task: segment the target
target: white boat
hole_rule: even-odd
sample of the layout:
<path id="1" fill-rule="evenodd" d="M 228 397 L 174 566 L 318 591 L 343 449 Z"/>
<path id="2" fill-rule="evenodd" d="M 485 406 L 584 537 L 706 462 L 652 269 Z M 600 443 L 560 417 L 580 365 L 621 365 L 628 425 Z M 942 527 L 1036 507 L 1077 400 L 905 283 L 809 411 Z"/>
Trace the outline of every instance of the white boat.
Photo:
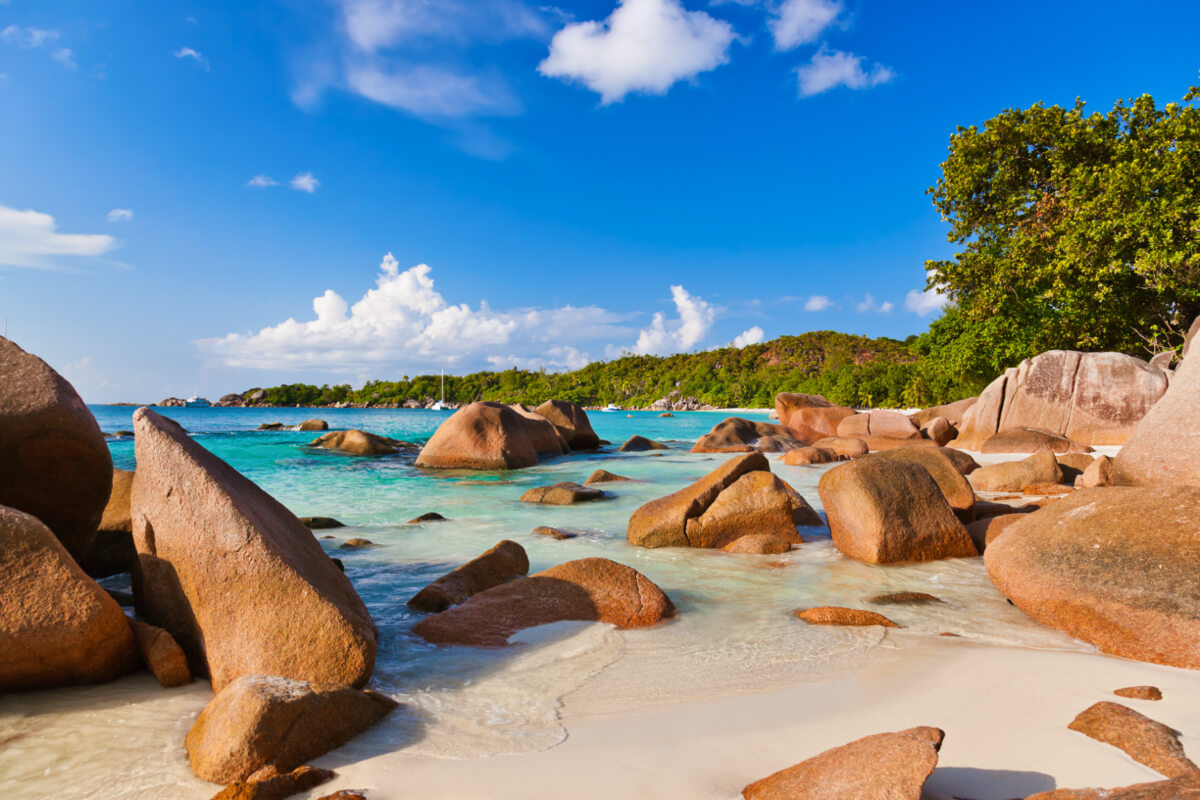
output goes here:
<path id="1" fill-rule="evenodd" d="M 622 408 L 614 404 L 610 403 L 601 410 L 604 412 L 615 412 L 623 410 Z"/>
<path id="2" fill-rule="evenodd" d="M 194 395 L 185 400 L 186 407 L 210 407 L 211 403 L 207 399 Z"/>
<path id="3" fill-rule="evenodd" d="M 446 409 L 447 407 L 445 403 L 445 392 L 444 369 L 441 370 L 441 396 L 440 400 L 429 406 L 429 410 L 441 411 Z"/>

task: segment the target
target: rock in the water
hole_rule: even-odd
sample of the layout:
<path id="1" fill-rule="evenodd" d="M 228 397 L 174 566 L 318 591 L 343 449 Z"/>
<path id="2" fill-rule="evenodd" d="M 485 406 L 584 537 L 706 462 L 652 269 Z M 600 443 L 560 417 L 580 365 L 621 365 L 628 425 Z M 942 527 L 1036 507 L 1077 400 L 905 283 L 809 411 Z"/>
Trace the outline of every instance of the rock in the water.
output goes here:
<path id="1" fill-rule="evenodd" d="M 134 538 L 139 553 L 135 584 L 140 610 L 148 621 L 169 631 L 187 654 L 193 675 L 209 675 L 216 692 L 243 675 L 269 674 L 324 683 L 364 684 L 373 671 L 377 633 L 367 609 L 344 574 L 334 565 L 310 531 L 281 504 L 186 435 L 178 425 L 146 408 L 135 412 L 137 470 L 132 495 Z"/>
<path id="2" fill-rule="evenodd" d="M 266 766 L 285 774 L 317 757 L 341 746 L 376 723 L 397 706 L 396 702 L 382 695 L 342 685 L 320 685 L 273 676 L 246 675 L 222 689 L 201 713 L 186 737 L 186 749 L 193 772 L 202 779 L 219 783 L 243 781 Z"/>
<path id="3" fill-rule="evenodd" d="M 1123 705 L 1111 702 L 1098 702 L 1082 712 L 1070 723 L 1069 727 L 1092 738 L 1121 749 L 1132 758 L 1169 778 L 1200 774 L 1200 769 L 1185 756 L 1183 748 L 1174 730 Z"/>
<path id="4" fill-rule="evenodd" d="M 262 423 L 255 429 L 258 431 L 274 431 L 283 430 L 285 427 L 284 423 L 280 422 L 272 422 L 270 423 Z"/>
<path id="5" fill-rule="evenodd" d="M 588 488 L 574 482 L 560 482 L 552 485 L 532 488 L 523 493 L 520 498 L 520 502 L 554 505 L 568 505 L 605 499 L 605 493 L 598 489 Z"/>
<path id="6" fill-rule="evenodd" d="M 619 452 L 639 452 L 651 450 L 664 450 L 668 449 L 666 445 L 639 435 L 634 435 L 621 445 Z"/>
<path id="7" fill-rule="evenodd" d="M 987 454 L 1026 453 L 1036 453 L 1046 451 L 1062 454 L 1073 453 L 1085 453 L 1092 448 L 1077 443 L 1067 437 L 1051 432 L 1029 428 L 1006 428 L 986 439 L 980 448 L 981 452 Z"/>
<path id="8" fill-rule="evenodd" d="M 936 767 L 944 733 L 935 727 L 918 727 L 899 732 L 872 735 L 828 751 L 744 787 L 742 795 L 745 800 L 920 800 L 923 786 Z"/>
<path id="9" fill-rule="evenodd" d="M 246 780 L 234 782 L 216 795 L 210 800 L 281 800 L 312 789 L 333 779 L 335 772 L 305 765 L 291 772 L 281 774 L 274 770 L 265 769 Z"/>
<path id="10" fill-rule="evenodd" d="M 327 517 L 303 517 L 298 519 L 303 525 L 311 530 L 316 530 L 337 529 L 346 526 L 335 518 Z"/>
<path id="11" fill-rule="evenodd" d="M 414 633 L 435 644 L 456 644 L 483 647 L 503 647 L 514 633 L 526 628 L 567 620 L 597 621 L 612 624 L 619 628 L 640 628 L 655 625 L 674 614 L 674 605 L 659 587 L 634 569 L 602 558 L 588 558 L 562 564 L 526 578 L 519 578 L 476 595 L 465 603 L 420 621 L 412 629 Z"/>
<path id="12" fill-rule="evenodd" d="M 1119 485 L 1152 486 L 1174 486 L 1183 485 L 1200 487 L 1200 359 L 1200 355 L 1193 351 L 1176 369 L 1170 386 L 1162 397 L 1139 423 L 1114 461 L 1115 483 Z"/>
<path id="13" fill-rule="evenodd" d="M 140 621 L 132 621 L 132 626 L 143 661 L 162 686 L 169 688 L 189 684 L 192 678 L 186 655 L 167 631 Z"/>
<path id="14" fill-rule="evenodd" d="M 77 562 L 90 577 L 99 578 L 130 572 L 136 559 L 136 551 L 133 544 L 130 500 L 134 473 L 126 470 L 114 469 L 112 492 L 95 536 L 85 552 L 76 557 Z"/>
<path id="15" fill-rule="evenodd" d="M 791 502 L 793 522 L 796 526 L 825 527 L 825 522 L 801 494 L 785 481 L 780 481 Z M 798 537 L 794 532 L 791 536 L 793 543 L 801 543 Z"/>
<path id="16" fill-rule="evenodd" d="M 1052 452 L 1041 452 L 1020 461 L 1003 462 L 982 467 L 969 474 L 968 480 L 975 491 L 984 492 L 1022 492 L 1026 487 L 1036 484 L 1057 484 L 1062 482 L 1062 471 Z"/>
<path id="17" fill-rule="evenodd" d="M 598 483 L 613 482 L 624 482 L 632 479 L 618 475 L 602 469 L 596 469 L 584 483 L 585 486 Z"/>
<path id="18" fill-rule="evenodd" d="M 340 545 L 339 549 L 366 549 L 378 546 L 369 539 L 358 537 L 354 537 L 347 540 L 342 544 Z"/>
<path id="19" fill-rule="evenodd" d="M 0 623 L 0 693 L 104 682 L 122 676 L 138 666 L 136 639 L 120 606 L 73 562 L 63 545 L 45 525 L 27 513 L 0 506 Z"/>
<path id="20" fill-rule="evenodd" d="M 765 533 L 755 533 L 742 536 L 721 547 L 725 552 L 747 554 L 779 554 L 788 552 L 796 541 L 794 537 Z"/>
<path id="21" fill-rule="evenodd" d="M 1040 622 L 1096 645 L 1105 652 L 1136 660 L 1200 669 L 1200 573 L 1194 567 L 1200 560 L 1200 488 L 1146 488 L 1118 487 L 1082 490 L 1020 519 L 989 545 L 984 558 L 990 579 L 1017 607 Z"/>
<path id="22" fill-rule="evenodd" d="M 1192 775 L 1163 781 L 1151 782 L 1111 789 L 1058 789 L 1029 796 L 1026 800 L 1200 800 L 1200 778 Z"/>
<path id="23" fill-rule="evenodd" d="M 528 557 L 523 547 L 512 540 L 503 540 L 492 548 L 469 562 L 440 577 L 424 588 L 408 601 L 409 607 L 428 612 L 439 612 L 463 602 L 472 596 L 527 574 L 529 569 Z"/>
<path id="24" fill-rule="evenodd" d="M 418 447 L 415 444 L 377 435 L 356 429 L 330 432 L 308 443 L 310 447 L 333 450 L 341 453 L 358 456 L 384 456 L 397 454 L 403 450 Z"/>
<path id="25" fill-rule="evenodd" d="M 814 446 L 804 446 L 787 451 L 782 459 L 785 464 L 794 466 L 833 463 L 844 459 L 833 450 Z"/>
<path id="26" fill-rule="evenodd" d="M 959 452 L 939 447 L 902 447 L 873 454 L 868 457 L 898 460 L 917 464 L 925 468 L 934 479 L 946 500 L 958 518 L 965 524 L 974 521 L 976 499 L 975 494 L 970 484 L 954 461 Z"/>
<path id="27" fill-rule="evenodd" d="M 422 450 L 416 461 L 416 466 L 427 468 L 455 468 L 485 470 L 503 470 L 530 467 L 538 463 L 539 454 L 560 455 L 567 453 L 566 443 L 553 425 L 542 416 L 497 403 L 475 402 L 463 407 L 443 422 Z"/>
<path id="28" fill-rule="evenodd" d="M 1101 455 L 1096 458 L 1082 473 L 1076 480 L 1075 485 L 1080 488 L 1102 488 L 1114 485 L 1114 463 L 1108 456 Z"/>
<path id="29" fill-rule="evenodd" d="M 6 338 L 0 337 L 0 504 L 33 515 L 51 529 L 74 558 L 85 555 L 103 515 L 112 488 L 113 468 L 109 449 L 94 417 L 69 382 L 38 357 L 28 353 Z"/>
<path id="30" fill-rule="evenodd" d="M 658 413 L 658 417 L 663 418 L 673 418 L 676 416 L 670 412 L 663 412 L 659 414 Z"/>
<path id="31" fill-rule="evenodd" d="M 328 424 L 325 420 L 319 419 L 312 419 L 301 422 L 296 429 L 301 432 L 311 432 L 326 431 L 330 428 Z"/>
<path id="32" fill-rule="evenodd" d="M 558 528 L 549 526 L 538 526 L 531 531 L 535 535 L 540 535 L 549 536 L 557 540 L 566 540 L 576 538 L 579 534 Z"/>
<path id="33" fill-rule="evenodd" d="M 435 521 L 446 521 L 446 518 L 442 515 L 436 512 L 426 512 L 408 521 L 408 524 L 417 524 Z"/>
<path id="34" fill-rule="evenodd" d="M 782 426 L 764 422 L 732 417 L 719 423 L 708 433 L 698 439 L 691 452 L 707 453 L 712 452 L 746 452 L 757 449 L 763 452 L 777 452 L 790 450 L 803 445 L 793 437 Z"/>
<path id="35" fill-rule="evenodd" d="M 816 441 L 813 446 L 834 451 L 839 456 L 846 459 L 853 459 L 868 455 L 869 447 L 866 441 L 861 438 L 835 436 L 821 439 Z"/>
<path id="36" fill-rule="evenodd" d="M 968 532 L 980 553 L 984 553 L 988 545 L 1012 525 L 1024 517 L 1024 513 L 1006 513 L 1002 514 L 984 517 L 965 526 Z"/>
<path id="37" fill-rule="evenodd" d="M 1161 690 L 1154 686 L 1146 685 L 1139 686 L 1125 687 L 1113 691 L 1115 695 L 1127 698 L 1151 701 L 1160 701 L 1163 697 Z"/>
<path id="38" fill-rule="evenodd" d="M 871 563 L 887 563 L 934 560 L 943 558 L 977 556 L 978 551 L 932 476 L 923 466 L 906 460 L 886 458 L 865 458 L 849 462 L 831 470 L 820 478 L 818 490 L 825 509 L 834 543 L 844 555 Z"/>
<path id="39" fill-rule="evenodd" d="M 812 625 L 861 626 L 877 626 L 897 628 L 901 627 L 881 614 L 872 611 L 829 606 L 803 609 L 797 609 L 793 612 L 796 617 Z"/>
<path id="40" fill-rule="evenodd" d="M 533 409 L 534 412 L 551 422 L 561 435 L 571 450 L 585 450 L 599 447 L 600 439 L 595 433 L 583 408 L 573 403 L 552 399 Z"/>
<path id="41" fill-rule="evenodd" d="M 836 436 L 839 423 L 845 418 L 857 413 L 854 409 L 834 405 L 821 396 L 796 393 L 779 393 L 775 399 L 775 407 L 779 422 L 795 438 L 803 442 L 812 442 L 819 439 Z"/>
<path id="42" fill-rule="evenodd" d="M 689 518 L 685 528 L 687 543 L 693 547 L 722 548 L 749 533 L 766 534 L 795 542 L 799 541 L 793 514 L 792 499 L 784 482 L 768 471 L 751 471 L 741 476 L 720 493 L 700 516 Z"/>
<path id="43" fill-rule="evenodd" d="M 920 605 L 942 603 L 941 599 L 927 593 L 917 592 L 896 592 L 874 596 L 868 600 L 872 603 L 882 605 Z"/>

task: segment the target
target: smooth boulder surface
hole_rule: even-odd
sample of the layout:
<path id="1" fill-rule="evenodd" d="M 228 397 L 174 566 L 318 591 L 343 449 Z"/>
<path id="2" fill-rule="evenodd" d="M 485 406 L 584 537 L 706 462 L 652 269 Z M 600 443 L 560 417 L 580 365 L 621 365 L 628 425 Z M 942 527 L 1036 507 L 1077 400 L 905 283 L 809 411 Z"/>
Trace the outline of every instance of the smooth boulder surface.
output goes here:
<path id="1" fill-rule="evenodd" d="M 746 534 L 721 547 L 724 552 L 746 554 L 781 554 L 789 551 L 795 542 L 792 537 L 766 533 Z"/>
<path id="2" fill-rule="evenodd" d="M 811 442 L 823 438 L 837 436 L 837 429 L 841 420 L 858 413 L 853 409 L 833 404 L 821 396 L 796 393 L 779 393 L 775 399 L 775 408 L 780 424 L 795 438 L 803 442 Z"/>
<path id="3" fill-rule="evenodd" d="M 782 459 L 785 464 L 792 466 L 796 466 L 833 463 L 845 459 L 833 450 L 814 446 L 805 446 L 787 451 Z"/>
<path id="4" fill-rule="evenodd" d="M 793 522 L 796 526 L 825 527 L 825 522 L 801 494 L 785 481 L 781 482 L 791 501 Z M 794 543 L 801 543 L 798 535 L 794 533 L 790 535 Z"/>
<path id="5" fill-rule="evenodd" d="M 443 469 L 502 470 L 524 468 L 536 465 L 540 455 L 564 455 L 568 449 L 562 437 L 550 422 L 537 414 L 492 402 L 474 402 L 460 409 L 442 423 L 421 451 L 415 462 L 417 467 Z"/>
<path id="6" fill-rule="evenodd" d="M 1080 488 L 1100 488 L 1113 486 L 1115 482 L 1115 468 L 1113 460 L 1107 456 L 1101 455 L 1096 458 L 1082 473 L 1076 480 L 1075 485 Z"/>
<path id="7" fill-rule="evenodd" d="M 451 644 L 481 647 L 503 647 L 514 633 L 527 628 L 567 620 L 606 622 L 620 628 L 641 628 L 655 625 L 674 614 L 674 605 L 660 588 L 636 570 L 603 558 L 587 558 L 566 563 L 485 591 L 458 606 L 419 621 L 413 628 L 413 633 L 435 644 Z"/>
<path id="8" fill-rule="evenodd" d="M 1170 386 L 1162 397 L 1139 423 L 1113 462 L 1115 484 L 1130 486 L 1200 486 L 1200 352 L 1194 348 L 1176 369 Z"/>
<path id="9" fill-rule="evenodd" d="M 965 524 L 974 521 L 976 498 L 973 489 L 956 464 L 954 452 L 945 448 L 908 447 L 882 451 L 867 457 L 897 460 L 917 464 L 925 468 L 934 479 L 946 500 L 958 518 Z"/>
<path id="10" fill-rule="evenodd" d="M 765 456 L 756 452 L 730 458 L 716 469 L 693 484 L 672 494 L 650 501 L 633 511 L 627 529 L 627 537 L 631 544 L 645 547 L 688 546 L 687 525 L 689 520 L 700 516 L 711 505 L 718 495 L 744 475 L 756 471 L 770 471 L 770 466 Z"/>
<path id="11" fill-rule="evenodd" d="M 41 359 L 23 350 L 10 340 L 0 337 L 0 505 L 30 513 L 53 531 L 74 558 L 85 554 L 101 520 L 112 489 L 112 460 L 107 443 L 95 419 L 71 384 Z"/>
<path id="12" fill-rule="evenodd" d="M 719 493 L 701 515 L 688 519 L 685 528 L 686 541 L 691 547 L 721 548 L 750 533 L 771 535 L 799 543 L 793 512 L 792 499 L 784 482 L 768 471 L 752 471 L 743 475 Z"/>
<path id="13" fill-rule="evenodd" d="M 1176 731 L 1123 705 L 1107 701 L 1096 703 L 1078 715 L 1068 727 L 1098 741 L 1120 748 L 1133 759 L 1169 778 L 1200 774 L 1200 770 L 1185 754 Z"/>
<path id="14" fill-rule="evenodd" d="M 896 458 L 863 458 L 838 466 L 821 476 L 818 488 L 826 513 L 834 543 L 844 555 L 871 563 L 887 563 L 936 560 L 942 558 L 975 556 L 979 553 L 962 523 L 955 515 L 934 478 L 919 464 Z"/>
<path id="15" fill-rule="evenodd" d="M 361 685 L 372 675 L 376 650 L 376 630 L 367 609 L 344 574 L 333 563 L 309 530 L 287 509 L 246 478 L 188 437 L 177 424 L 144 407 L 135 412 L 137 470 L 132 495 L 134 538 L 139 555 L 134 587 L 139 610 L 149 622 L 167 630 L 186 652 L 194 675 L 209 675 L 216 692 L 243 675 L 271 674 L 300 680 Z"/>
<path id="16" fill-rule="evenodd" d="M 0 693 L 106 682 L 132 671 L 139 662 L 136 640 L 125 615 L 117 602 L 83 572 L 49 528 L 27 513 L 0 506 L 0 621 Z"/>
<path id="17" fill-rule="evenodd" d="M 95 536 L 84 552 L 75 558 L 87 574 L 94 578 L 99 578 L 130 572 L 136 559 L 132 536 L 131 496 L 134 472 L 114 468 L 112 491 Z"/>
<path id="18" fill-rule="evenodd" d="M 523 493 L 520 498 L 520 502 L 553 505 L 568 505 L 605 499 L 605 493 L 598 489 L 586 487 L 574 482 L 565 481 L 546 486 L 532 488 Z"/>
<path id="19" fill-rule="evenodd" d="M 725 452 L 746 452 L 757 449 L 763 452 L 777 452 L 786 451 L 802 446 L 802 443 L 793 438 L 783 426 L 764 422 L 733 417 L 722 421 L 712 428 L 710 432 L 699 438 L 690 451 L 700 453 Z"/>
<path id="20" fill-rule="evenodd" d="M 934 418 L 920 428 L 920 432 L 923 437 L 932 440 L 939 446 L 945 446 L 957 437 L 957 429 L 944 417 L 938 417 Z"/>
<path id="21" fill-rule="evenodd" d="M 615 482 L 625 482 L 632 479 L 601 469 L 596 469 L 584 483 L 585 486 L 598 483 Z"/>
<path id="22" fill-rule="evenodd" d="M 1105 652 L 1136 660 L 1200 670 L 1200 574 L 1195 565 L 1200 562 L 1200 488 L 1114 488 L 1081 490 L 1022 518 L 989 544 L 984 558 L 991 582 L 1019 608 L 1038 621 L 1095 645 Z"/>
<path id="23" fill-rule="evenodd" d="M 1045 451 L 1019 461 L 1004 462 L 985 466 L 974 471 L 966 478 L 976 492 L 1022 492 L 1027 487 L 1037 484 L 1058 484 L 1064 479 L 1061 468 L 1051 452 Z"/>
<path id="24" fill-rule="evenodd" d="M 794 616 L 812 625 L 857 626 L 877 626 L 897 628 L 901 627 L 883 615 L 872 611 L 829 606 L 803 609 L 797 609 L 793 612 Z"/>
<path id="25" fill-rule="evenodd" d="M 315 432 L 328 430 L 329 426 L 325 420 L 319 419 L 311 419 L 302 422 L 297 426 L 297 430 L 301 432 Z"/>
<path id="26" fill-rule="evenodd" d="M 812 446 L 831 450 L 841 457 L 847 459 L 854 459 L 867 455 L 870 448 L 864 439 L 853 437 L 839 437 L 835 436 L 817 440 Z"/>
<path id="27" fill-rule="evenodd" d="M 342 685 L 320 685 L 273 676 L 247 674 L 220 691 L 201 713 L 187 735 L 185 745 L 192 770 L 199 777 L 210 782 L 225 783 L 244 780 L 266 766 L 285 774 L 315 758 L 341 746 L 386 716 L 398 704 L 383 695 Z"/>
<path id="28" fill-rule="evenodd" d="M 913 422 L 923 428 L 933 420 L 940 417 L 945 419 L 956 428 L 962 424 L 966 412 L 978 401 L 979 397 L 971 397 L 965 399 L 917 411 L 911 415 Z"/>
<path id="29" fill-rule="evenodd" d="M 599 447 L 600 439 L 593 429 L 585 410 L 576 404 L 561 400 L 551 399 L 533 409 L 533 412 L 547 419 L 557 430 L 571 450 L 587 450 Z"/>
<path id="30" fill-rule="evenodd" d="M 875 437 L 891 439 L 912 439 L 921 438 L 920 430 L 907 415 L 894 411 L 877 410 L 845 418 L 838 424 L 837 435 L 843 437 Z"/>
<path id="31" fill-rule="evenodd" d="M 131 622 L 144 663 L 162 686 L 169 688 L 189 684 L 192 678 L 186 655 L 167 631 L 137 620 Z"/>
<path id="32" fill-rule="evenodd" d="M 503 540 L 492 548 L 463 565 L 440 577 L 424 588 L 408 601 L 409 607 L 428 612 L 439 612 L 464 601 L 476 594 L 527 574 L 529 569 L 528 557 L 522 545 L 510 540 Z"/>
<path id="33" fill-rule="evenodd" d="M 367 457 L 394 455 L 405 449 L 415 448 L 417 445 L 392 438 L 379 436 L 362 430 L 351 429 L 328 433 L 310 442 L 309 447 L 333 450 L 345 454 Z"/>
<path id="34" fill-rule="evenodd" d="M 922 788 L 936 767 L 944 733 L 935 727 L 918 727 L 903 731 L 869 736 L 828 751 L 746 786 L 741 794 L 745 800 L 921 800 Z"/>
<path id="35" fill-rule="evenodd" d="M 666 445 L 639 435 L 632 436 L 618 448 L 619 452 L 642 452 L 652 450 L 665 450 L 669 448 Z"/>
<path id="36" fill-rule="evenodd" d="M 964 416 L 956 446 L 977 451 L 992 434 L 1011 428 L 1034 428 L 1058 434 L 1084 445 L 1123 445 L 1139 423 L 1168 389 L 1167 373 L 1133 357 L 1117 353 L 1082 353 L 1074 351 L 1047 351 L 1010 369 L 990 384 Z"/>
<path id="37" fill-rule="evenodd" d="M 979 449 L 982 453 L 989 454 L 1024 453 L 1036 453 L 1046 451 L 1060 454 L 1088 452 L 1091 448 L 1075 442 L 1067 437 L 1047 431 L 1030 428 L 1007 428 L 987 438 Z"/>

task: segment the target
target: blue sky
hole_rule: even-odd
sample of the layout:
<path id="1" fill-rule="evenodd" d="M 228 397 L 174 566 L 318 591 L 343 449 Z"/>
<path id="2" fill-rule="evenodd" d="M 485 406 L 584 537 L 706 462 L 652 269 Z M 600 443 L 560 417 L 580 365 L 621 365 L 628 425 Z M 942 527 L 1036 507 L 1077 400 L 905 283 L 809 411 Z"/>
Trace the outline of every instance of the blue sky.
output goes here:
<path id="1" fill-rule="evenodd" d="M 565 368 L 620 353 L 686 351 L 821 328 L 900 337 L 923 330 L 937 310 L 937 298 L 923 297 L 925 260 L 949 255 L 944 226 L 926 197 L 955 126 L 979 123 L 1006 107 L 1087 100 L 1095 109 L 1147 91 L 1161 101 L 1179 98 L 1200 72 L 1200 3 L 890 3 L 879 0 L 586 0 L 280 0 L 276 2 L 0 0 L 0 310 L 12 338 L 65 372 L 90 402 L 149 401 L 197 392 L 210 396 L 280 382 L 350 382 L 428 372 L 519 366 Z"/>

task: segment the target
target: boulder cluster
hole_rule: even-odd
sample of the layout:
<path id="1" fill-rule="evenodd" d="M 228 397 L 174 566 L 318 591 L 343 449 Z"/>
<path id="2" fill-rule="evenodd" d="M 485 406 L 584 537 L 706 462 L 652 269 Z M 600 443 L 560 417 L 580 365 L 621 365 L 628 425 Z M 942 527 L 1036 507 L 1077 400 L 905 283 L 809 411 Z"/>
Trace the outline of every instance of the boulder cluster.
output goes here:
<path id="1" fill-rule="evenodd" d="M 523 406 L 486 402 L 471 403 L 457 411 L 440 426 L 422 449 L 415 462 L 418 467 L 437 469 L 508 470 L 535 466 L 542 456 L 564 455 L 574 450 L 594 449 L 600 445 L 600 438 L 593 432 L 585 411 L 577 405 L 563 401 L 551 400 L 531 410 Z"/>

